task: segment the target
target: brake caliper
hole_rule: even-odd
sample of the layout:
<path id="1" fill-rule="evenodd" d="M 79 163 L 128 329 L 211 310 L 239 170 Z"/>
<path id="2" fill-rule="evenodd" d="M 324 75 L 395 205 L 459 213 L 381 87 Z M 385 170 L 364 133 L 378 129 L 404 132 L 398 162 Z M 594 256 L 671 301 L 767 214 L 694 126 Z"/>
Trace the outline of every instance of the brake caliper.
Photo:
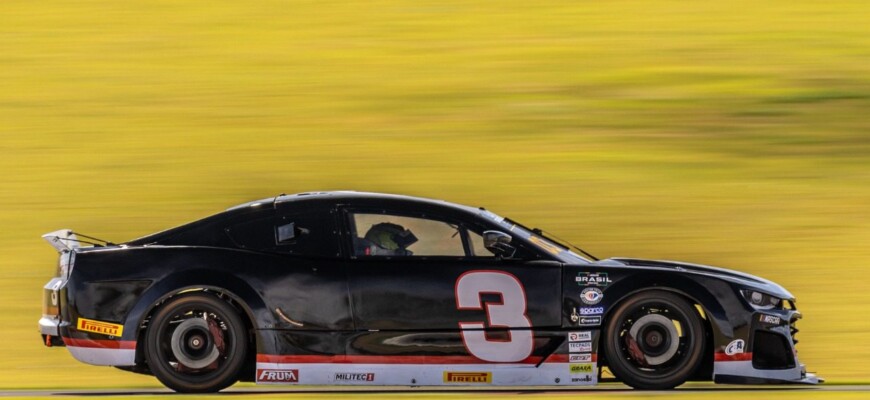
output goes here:
<path id="1" fill-rule="evenodd" d="M 214 318 L 207 319 L 209 331 L 213 338 L 215 346 L 222 357 L 225 352 L 225 343 L 223 333 L 223 331 Z"/>
<path id="2" fill-rule="evenodd" d="M 646 361 L 645 356 L 643 352 L 640 348 L 636 341 L 630 334 L 626 333 L 624 337 L 627 348 L 628 346 L 629 355 L 642 366 L 646 367 L 648 364 Z"/>

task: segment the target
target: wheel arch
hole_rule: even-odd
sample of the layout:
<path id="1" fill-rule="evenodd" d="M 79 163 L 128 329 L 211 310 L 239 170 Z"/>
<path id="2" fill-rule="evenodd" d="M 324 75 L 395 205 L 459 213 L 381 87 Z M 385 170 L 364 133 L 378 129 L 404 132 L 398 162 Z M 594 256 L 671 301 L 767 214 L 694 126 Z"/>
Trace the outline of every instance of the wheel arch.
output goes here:
<path id="1" fill-rule="evenodd" d="M 149 320 L 160 307 L 171 299 L 187 293 L 210 293 L 229 304 L 239 311 L 239 315 L 248 330 L 251 349 L 250 354 L 251 360 L 255 360 L 259 338 L 256 332 L 259 328 L 258 317 L 266 308 L 262 298 L 256 293 L 252 287 L 239 278 L 223 271 L 207 270 L 202 269 L 184 271 L 165 277 L 157 284 L 152 286 L 145 292 L 129 315 L 125 325 L 136 332 L 136 365 L 144 365 L 145 334 Z"/>
<path id="2" fill-rule="evenodd" d="M 701 365 L 690 380 L 710 380 L 712 376 L 715 346 L 723 337 L 729 337 L 733 335 L 733 328 L 728 321 L 726 309 L 713 292 L 717 290 L 704 285 L 710 282 L 701 283 L 685 276 L 673 275 L 655 277 L 648 274 L 643 274 L 614 283 L 607 291 L 608 295 L 616 294 L 616 299 L 608 303 L 601 322 L 602 330 L 602 342 L 598 344 L 599 354 L 598 360 L 599 367 L 607 365 L 606 347 L 603 341 L 609 336 L 604 331 L 615 310 L 624 302 L 636 294 L 651 291 L 663 291 L 675 294 L 690 303 L 694 307 L 699 306 L 703 314 L 699 314 L 707 338 Z"/>

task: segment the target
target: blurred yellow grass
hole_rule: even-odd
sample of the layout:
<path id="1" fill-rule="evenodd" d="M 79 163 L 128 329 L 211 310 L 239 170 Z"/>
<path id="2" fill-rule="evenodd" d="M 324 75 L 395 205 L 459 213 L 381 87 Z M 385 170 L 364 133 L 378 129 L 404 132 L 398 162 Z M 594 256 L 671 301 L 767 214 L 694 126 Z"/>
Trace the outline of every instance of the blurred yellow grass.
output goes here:
<path id="1" fill-rule="evenodd" d="M 62 349 L 43 349 L 36 330 L 42 286 L 54 270 L 54 254 L 38 235 L 63 227 L 114 240 L 125 240 L 205 216 L 238 203 L 283 192 L 338 189 L 383 191 L 425 196 L 486 207 L 530 225 L 544 227 L 600 256 L 630 256 L 685 260 L 735 268 L 775 280 L 793 291 L 805 316 L 799 336 L 801 361 L 832 381 L 867 381 L 870 328 L 866 315 L 870 229 L 870 34 L 869 3 L 797 1 L 785 3 L 579 2 L 465 2 L 455 1 L 289 2 L 159 1 L 135 4 L 100 1 L 34 2 L 6 1 L 0 4 L 0 147 L 0 316 L 0 388 L 158 386 L 154 379 L 77 363 Z"/>

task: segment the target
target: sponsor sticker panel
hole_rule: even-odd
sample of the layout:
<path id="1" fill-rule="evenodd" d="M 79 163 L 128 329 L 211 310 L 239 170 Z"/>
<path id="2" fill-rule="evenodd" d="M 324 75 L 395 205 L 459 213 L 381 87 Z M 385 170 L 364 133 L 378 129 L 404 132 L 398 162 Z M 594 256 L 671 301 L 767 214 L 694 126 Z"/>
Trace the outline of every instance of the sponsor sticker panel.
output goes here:
<path id="1" fill-rule="evenodd" d="M 579 317 L 577 322 L 579 326 L 600 326 L 601 324 L 601 316 L 585 316 L 583 317 Z"/>
<path id="2" fill-rule="evenodd" d="M 759 317 L 759 321 L 766 324 L 775 325 L 780 325 L 781 321 L 781 317 L 772 315 L 764 314 L 760 314 Z"/>
<path id="3" fill-rule="evenodd" d="M 587 353 L 583 354 L 570 354 L 569 357 L 569 363 L 588 363 L 592 362 L 592 357 L 591 353 Z"/>
<path id="4" fill-rule="evenodd" d="M 568 332 L 568 342 L 587 341 L 592 341 L 592 331 L 578 331 L 576 332 Z"/>
<path id="5" fill-rule="evenodd" d="M 587 287 L 581 291 L 581 301 L 586 304 L 590 305 L 594 305 L 599 303 L 603 299 L 604 295 L 601 289 L 594 287 Z"/>
<path id="6" fill-rule="evenodd" d="M 579 310 L 580 315 L 599 315 L 604 313 L 604 308 L 602 307 L 580 307 Z"/>
<path id="7" fill-rule="evenodd" d="M 375 379 L 375 373 L 367 372 L 360 373 L 352 372 L 336 372 L 333 377 L 333 381 L 338 382 L 373 382 Z"/>
<path id="8" fill-rule="evenodd" d="M 575 279 L 576 283 L 580 286 L 591 286 L 604 287 L 608 286 L 612 282 L 607 273 L 603 272 L 596 272 L 592 273 L 588 272 L 580 272 Z"/>
<path id="9" fill-rule="evenodd" d="M 257 369 L 257 384 L 291 384 L 299 382 L 299 369 Z"/>
<path id="10" fill-rule="evenodd" d="M 476 384 L 492 384 L 492 372 L 455 371 L 443 371 L 443 383 Z"/>
<path id="11" fill-rule="evenodd" d="M 123 332 L 123 325 L 82 318 L 79 318 L 77 322 L 77 329 L 80 331 L 96 333 L 116 337 L 122 336 Z"/>
<path id="12" fill-rule="evenodd" d="M 569 353 L 588 353 L 592 351 L 592 342 L 570 342 L 569 345 Z"/>
<path id="13" fill-rule="evenodd" d="M 591 374 L 593 371 L 593 364 L 589 363 L 585 363 L 581 364 L 569 364 L 569 372 L 572 374 Z"/>
<path id="14" fill-rule="evenodd" d="M 745 349 L 745 343 L 743 339 L 736 339 L 728 344 L 725 349 L 725 353 L 730 356 L 738 354 L 744 353 Z"/>

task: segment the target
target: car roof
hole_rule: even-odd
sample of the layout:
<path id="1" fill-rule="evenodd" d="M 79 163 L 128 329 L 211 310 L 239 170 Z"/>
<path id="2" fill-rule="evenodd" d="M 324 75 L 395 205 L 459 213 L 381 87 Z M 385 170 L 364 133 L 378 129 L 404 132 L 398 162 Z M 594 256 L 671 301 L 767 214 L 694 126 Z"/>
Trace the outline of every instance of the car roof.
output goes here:
<path id="1" fill-rule="evenodd" d="M 231 211 L 254 207 L 264 204 L 289 205 L 298 202 L 309 201 L 333 203 L 339 203 L 380 202 L 413 204 L 421 206 L 430 206 L 451 208 L 457 211 L 476 213 L 481 209 L 449 202 L 444 200 L 440 200 L 411 196 L 385 193 L 350 191 L 343 190 L 341 191 L 329 191 L 307 192 L 292 194 L 283 194 L 273 197 L 252 201 L 228 208 L 227 211 Z"/>
<path id="2" fill-rule="evenodd" d="M 413 209 L 428 210 L 436 209 L 445 210 L 459 214 L 474 215 L 479 214 L 481 209 L 452 203 L 442 200 L 436 200 L 417 197 L 391 194 L 349 191 L 326 191 L 322 192 L 307 192 L 288 195 L 284 194 L 273 197 L 252 201 L 228 208 L 223 212 L 162 231 L 151 234 L 126 242 L 129 245 L 140 245 L 149 244 L 194 229 L 241 215 L 267 208 L 276 208 L 293 207 L 297 204 L 303 207 L 308 207 L 313 205 L 326 206 L 343 205 L 369 207 L 398 207 L 405 210 Z"/>

